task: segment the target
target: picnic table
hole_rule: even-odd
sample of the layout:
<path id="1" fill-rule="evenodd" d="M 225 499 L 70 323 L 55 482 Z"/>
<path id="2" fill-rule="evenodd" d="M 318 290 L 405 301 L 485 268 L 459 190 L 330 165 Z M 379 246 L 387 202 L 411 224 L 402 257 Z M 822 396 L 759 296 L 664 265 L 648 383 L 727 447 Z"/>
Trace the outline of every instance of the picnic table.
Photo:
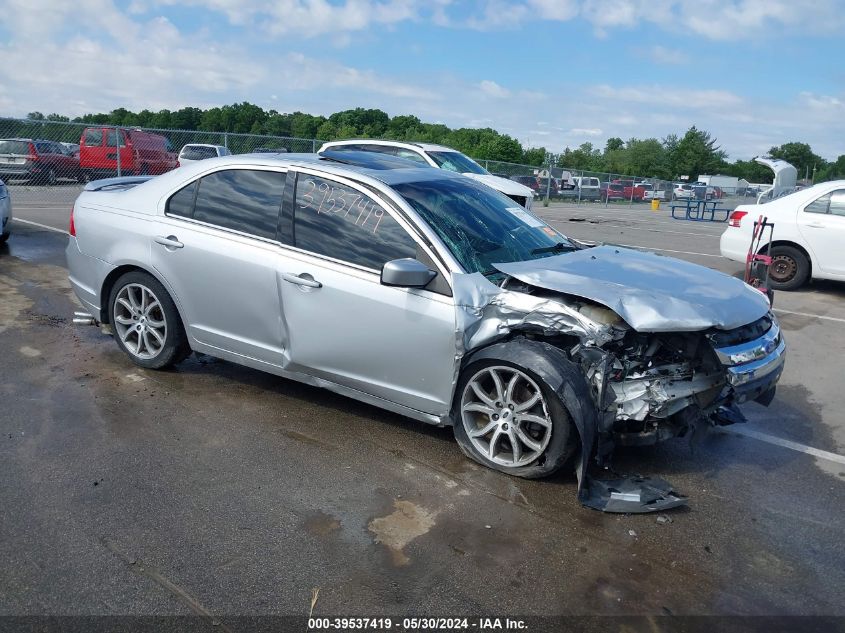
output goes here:
<path id="1" fill-rule="evenodd" d="M 726 222 L 730 213 L 730 208 L 719 206 L 719 200 L 686 199 L 670 205 L 672 218 L 696 221 L 701 221 Z M 679 210 L 683 210 L 683 216 L 678 216 Z M 721 217 L 723 213 L 725 217 Z"/>

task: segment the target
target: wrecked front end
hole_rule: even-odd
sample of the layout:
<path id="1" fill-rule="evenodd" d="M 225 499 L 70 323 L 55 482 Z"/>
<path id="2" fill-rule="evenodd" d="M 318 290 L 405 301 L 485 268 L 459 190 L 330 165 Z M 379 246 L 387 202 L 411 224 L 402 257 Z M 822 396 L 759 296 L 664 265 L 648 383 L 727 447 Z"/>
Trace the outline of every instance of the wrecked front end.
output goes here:
<path id="1" fill-rule="evenodd" d="M 501 266 L 505 276 L 496 284 L 474 285 L 473 296 L 464 297 L 463 345 L 467 352 L 496 341 L 514 337 L 554 346 L 580 367 L 591 391 L 592 428 L 578 428 L 583 443 L 579 468 L 579 498 L 587 506 L 607 511 L 626 512 L 656 511 L 683 504 L 685 499 L 675 494 L 665 481 L 650 478 L 598 479 L 589 477 L 588 469 L 610 471 L 610 458 L 616 445 L 648 445 L 671 438 L 691 435 L 699 425 L 724 425 L 745 420 L 737 405 L 749 401 L 770 404 L 785 361 L 785 343 L 775 316 L 755 296 L 724 276 L 714 279 L 730 288 L 708 288 L 711 297 L 722 293 L 723 306 L 706 305 L 707 318 L 703 320 L 693 304 L 678 291 L 663 309 L 658 297 L 648 304 L 648 289 L 635 289 L 626 298 L 626 286 L 615 283 L 613 303 L 608 292 L 583 283 L 585 275 L 569 284 L 595 296 L 590 298 L 561 291 L 566 286 L 547 277 Z M 738 295 L 732 315 L 718 314 L 728 310 L 730 292 Z M 640 262 L 650 254 L 638 254 L 632 258 Z"/>

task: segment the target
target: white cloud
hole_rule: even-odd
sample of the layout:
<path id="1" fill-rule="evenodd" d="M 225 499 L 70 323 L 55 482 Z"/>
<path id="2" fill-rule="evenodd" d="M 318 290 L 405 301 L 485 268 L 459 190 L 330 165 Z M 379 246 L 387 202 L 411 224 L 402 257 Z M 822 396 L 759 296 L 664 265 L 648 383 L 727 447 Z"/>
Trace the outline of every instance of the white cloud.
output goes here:
<path id="1" fill-rule="evenodd" d="M 602 135 L 603 131 L 601 128 L 572 128 L 568 133 L 577 137 L 593 137 Z"/>
<path id="2" fill-rule="evenodd" d="M 657 64 L 670 65 L 681 65 L 688 64 L 690 60 L 688 55 L 681 50 L 669 48 L 659 45 L 655 45 L 640 52 L 646 57 Z"/>
<path id="3" fill-rule="evenodd" d="M 510 91 L 491 80 L 483 80 L 477 85 L 483 93 L 489 96 L 497 98 L 506 98 L 510 96 Z"/>
<path id="4" fill-rule="evenodd" d="M 615 87 L 605 84 L 589 88 L 588 91 L 597 96 L 622 102 L 648 104 L 676 109 L 695 110 L 715 110 L 732 107 L 740 107 L 744 104 L 743 98 L 727 90 L 705 89 L 701 90 L 680 88 L 672 85 L 660 85 L 629 87 Z"/>

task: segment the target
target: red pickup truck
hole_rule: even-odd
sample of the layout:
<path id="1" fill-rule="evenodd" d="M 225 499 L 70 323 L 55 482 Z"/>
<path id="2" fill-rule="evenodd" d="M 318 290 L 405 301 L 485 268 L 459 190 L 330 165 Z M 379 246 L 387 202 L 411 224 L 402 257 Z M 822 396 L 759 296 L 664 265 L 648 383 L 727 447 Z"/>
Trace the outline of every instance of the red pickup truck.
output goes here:
<path id="1" fill-rule="evenodd" d="M 623 196 L 625 200 L 642 201 L 645 196 L 645 189 L 641 186 L 635 185 L 633 180 L 616 179 L 611 182 L 614 184 L 622 185 L 623 189 Z"/>

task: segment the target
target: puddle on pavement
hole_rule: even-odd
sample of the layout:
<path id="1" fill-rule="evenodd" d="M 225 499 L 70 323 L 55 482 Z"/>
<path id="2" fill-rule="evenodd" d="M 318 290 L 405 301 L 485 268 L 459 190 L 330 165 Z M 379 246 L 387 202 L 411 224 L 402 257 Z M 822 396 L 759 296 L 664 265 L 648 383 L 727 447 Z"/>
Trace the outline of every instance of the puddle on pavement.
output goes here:
<path id="1" fill-rule="evenodd" d="M 410 560 L 403 550 L 413 540 L 427 533 L 435 524 L 435 513 L 406 500 L 394 501 L 395 512 L 387 516 L 373 519 L 368 526 L 369 531 L 375 535 L 377 543 L 385 545 L 390 551 L 393 564 L 397 566 L 409 565 Z"/>
<path id="2" fill-rule="evenodd" d="M 341 524 L 340 520 L 333 516 L 321 511 L 319 511 L 307 518 L 304 524 L 306 531 L 313 535 L 321 537 L 325 537 L 341 528 Z"/>

